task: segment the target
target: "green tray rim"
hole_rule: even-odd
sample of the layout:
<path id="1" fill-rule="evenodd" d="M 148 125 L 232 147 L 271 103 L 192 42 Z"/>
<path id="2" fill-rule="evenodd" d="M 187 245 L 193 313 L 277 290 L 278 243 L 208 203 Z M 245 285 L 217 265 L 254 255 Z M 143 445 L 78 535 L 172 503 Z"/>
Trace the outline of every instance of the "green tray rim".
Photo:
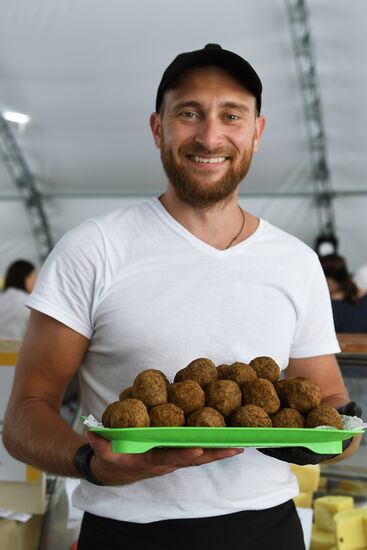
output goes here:
<path id="1" fill-rule="evenodd" d="M 303 446 L 320 453 L 340 454 L 343 440 L 365 432 L 362 428 L 356 428 L 349 430 L 327 429 L 323 431 L 312 428 L 269 428 L 247 427 L 162 427 L 128 428 L 110 428 L 91 426 L 89 430 L 107 439 L 112 441 L 112 452 L 133 453 L 141 453 L 156 447 L 203 447 L 216 448 L 239 447 L 266 447 Z"/>

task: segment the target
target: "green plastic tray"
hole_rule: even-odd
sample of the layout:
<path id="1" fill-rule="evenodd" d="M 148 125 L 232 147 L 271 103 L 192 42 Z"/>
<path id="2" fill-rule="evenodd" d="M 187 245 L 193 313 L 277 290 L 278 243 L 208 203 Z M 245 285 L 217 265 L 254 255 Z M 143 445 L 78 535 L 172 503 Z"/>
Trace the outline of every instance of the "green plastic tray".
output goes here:
<path id="1" fill-rule="evenodd" d="M 278 447 L 299 446 L 306 447 L 317 453 L 338 454 L 342 452 L 342 440 L 347 439 L 359 433 L 363 433 L 362 429 L 345 430 L 331 429 L 321 430 L 306 428 L 299 429 L 287 428 L 274 428 L 196 427 L 159 427 L 137 428 L 112 428 L 91 427 L 88 429 L 107 439 L 112 441 L 112 451 L 116 453 L 143 453 L 155 447 L 205 447 L 216 448 L 239 447 Z"/>

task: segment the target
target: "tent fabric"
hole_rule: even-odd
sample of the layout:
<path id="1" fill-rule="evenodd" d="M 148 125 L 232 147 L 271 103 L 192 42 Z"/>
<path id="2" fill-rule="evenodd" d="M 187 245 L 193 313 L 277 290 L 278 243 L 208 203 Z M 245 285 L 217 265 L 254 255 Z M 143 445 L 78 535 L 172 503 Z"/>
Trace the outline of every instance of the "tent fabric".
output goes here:
<path id="1" fill-rule="evenodd" d="M 123 2 L 119 0 L 0 0 L 0 109 L 28 113 L 33 120 L 24 130 L 11 123 L 12 131 L 44 197 L 44 203 L 54 242 L 66 231 L 86 218 L 162 193 L 165 189 L 166 179 L 149 130 L 149 115 L 154 109 L 156 89 L 165 68 L 179 52 L 200 48 L 206 43 L 215 42 L 243 56 L 253 64 L 263 81 L 263 112 L 267 118 L 267 126 L 261 147 L 241 188 L 240 202 L 243 207 L 294 234 L 312 246 L 319 231 L 317 205 L 314 199 L 305 115 L 285 0 L 228 0 L 224 3 L 207 0 L 187 0 L 183 3 L 167 0 Z M 367 261 L 367 197 L 365 152 L 367 139 L 367 70 L 365 60 L 367 3 L 363 0 L 307 0 L 322 106 L 332 187 L 338 194 L 334 202 L 337 235 L 340 240 L 340 253 L 345 255 L 352 270 Z M 38 251 L 27 212 L 0 158 L 0 273 L 4 271 L 9 262 L 21 256 L 37 262 Z"/>

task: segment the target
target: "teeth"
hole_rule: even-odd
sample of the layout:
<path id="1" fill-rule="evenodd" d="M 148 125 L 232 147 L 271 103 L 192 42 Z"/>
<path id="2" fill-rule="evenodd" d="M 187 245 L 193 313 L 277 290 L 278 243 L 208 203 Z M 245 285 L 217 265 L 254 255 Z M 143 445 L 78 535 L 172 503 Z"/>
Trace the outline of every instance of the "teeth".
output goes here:
<path id="1" fill-rule="evenodd" d="M 226 157 L 222 157 L 204 158 L 196 156 L 195 156 L 193 157 L 195 161 L 195 162 L 202 163 L 212 163 L 210 164 L 216 163 L 220 163 L 225 161 L 226 159 Z"/>

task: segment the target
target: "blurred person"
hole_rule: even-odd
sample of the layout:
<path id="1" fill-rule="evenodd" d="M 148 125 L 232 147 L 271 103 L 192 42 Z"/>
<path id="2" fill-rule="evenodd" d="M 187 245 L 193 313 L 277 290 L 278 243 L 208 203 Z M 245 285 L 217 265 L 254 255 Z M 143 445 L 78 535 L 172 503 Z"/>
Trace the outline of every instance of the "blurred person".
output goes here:
<path id="1" fill-rule="evenodd" d="M 367 332 L 367 292 L 356 285 L 348 269 L 345 258 L 336 254 L 330 254 L 321 257 L 320 261 L 325 274 L 331 297 L 335 329 L 337 333 L 362 333 Z"/>
<path id="2" fill-rule="evenodd" d="M 162 369 L 169 378 L 196 357 L 209 357 L 217 364 L 248 360 L 264 354 L 275 358 L 286 377 L 310 376 L 320 388 L 323 405 L 346 406 L 348 395 L 334 354 L 340 350 L 334 330 L 329 293 L 317 254 L 304 243 L 244 209 L 238 204 L 240 182 L 245 178 L 263 134 L 266 119 L 260 114 L 262 85 L 257 73 L 245 59 L 213 43 L 203 49 L 179 54 L 166 69 L 159 85 L 150 124 L 168 181 L 163 194 L 125 210 L 117 211 L 86 221 L 63 237 L 47 258 L 28 303 L 32 310 L 28 331 L 19 354 L 12 393 L 4 425 L 3 442 L 13 456 L 48 472 L 82 478 L 72 501 L 85 511 L 78 546 L 79 550 L 119 550 L 127 547 L 154 550 L 223 550 L 230 547 L 257 550 L 304 550 L 302 530 L 292 498 L 298 494 L 298 485 L 288 463 L 315 464 L 331 457 L 300 447 L 270 449 L 166 448 L 156 448 L 140 454 L 112 453 L 110 442 L 90 432 L 82 436 L 60 419 L 60 403 L 67 383 L 78 371 L 81 384 L 82 414 L 91 414 L 100 419 L 106 406 L 145 368 Z M 353 437 L 348 448 L 332 460 L 342 459 L 356 451 L 361 438 Z"/>
<path id="3" fill-rule="evenodd" d="M 0 295 L 0 339 L 22 339 L 25 334 L 30 312 L 25 303 L 26 299 L 33 289 L 36 279 L 36 267 L 30 262 L 22 259 L 13 262 L 7 269 L 5 276 L 3 289 Z"/>

